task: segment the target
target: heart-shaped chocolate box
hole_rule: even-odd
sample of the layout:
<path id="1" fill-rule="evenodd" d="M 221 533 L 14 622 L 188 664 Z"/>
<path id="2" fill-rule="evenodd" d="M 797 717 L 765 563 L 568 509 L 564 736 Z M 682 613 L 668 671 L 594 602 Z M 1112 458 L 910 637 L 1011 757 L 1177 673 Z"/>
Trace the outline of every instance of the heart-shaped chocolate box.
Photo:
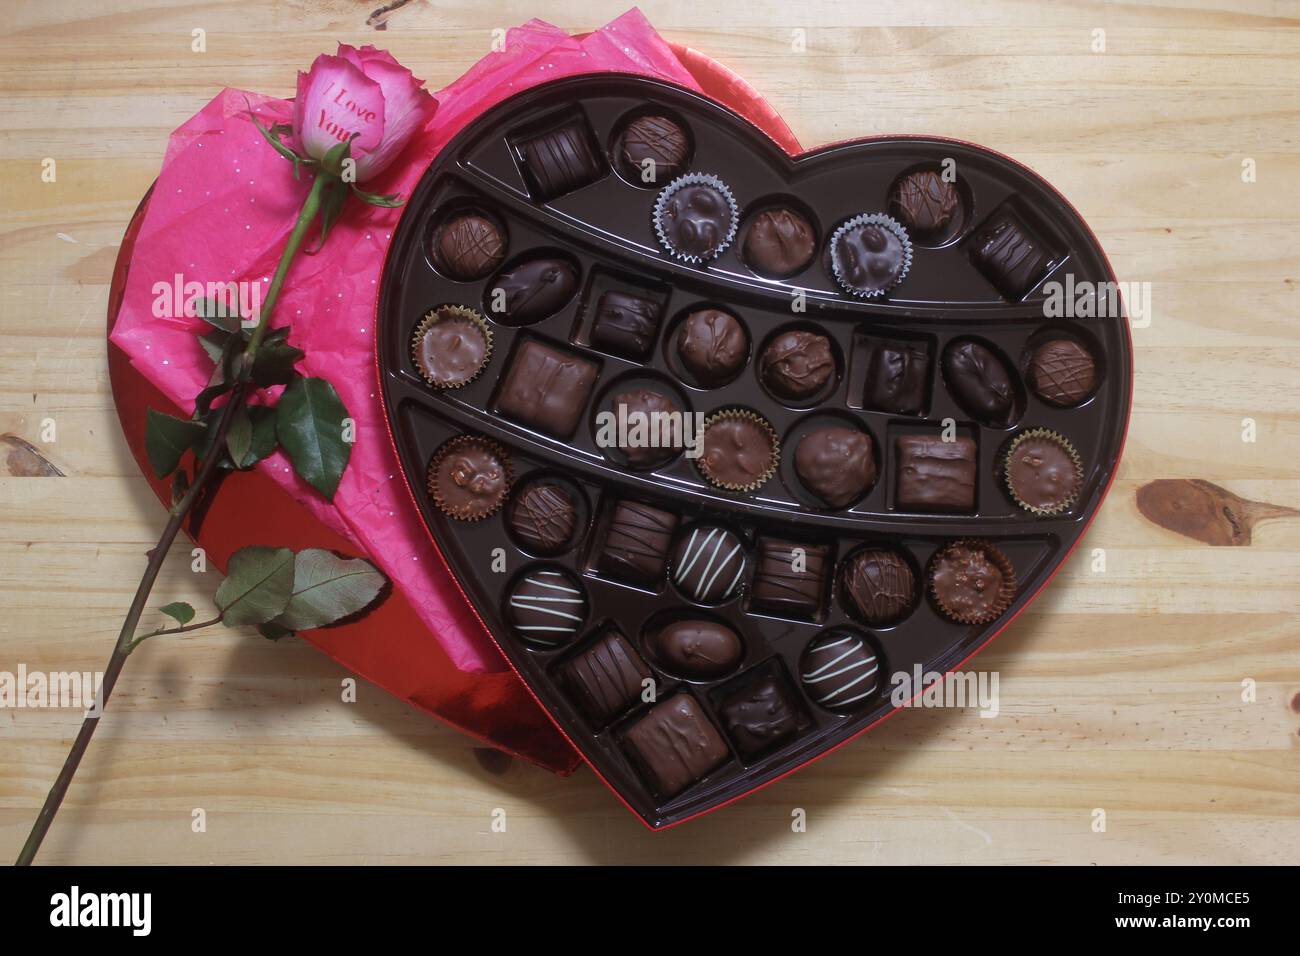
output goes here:
<path id="1" fill-rule="evenodd" d="M 801 766 L 875 724 L 920 690 L 895 676 L 948 672 L 981 648 L 1033 599 L 1081 537 L 1115 473 L 1128 417 L 1132 353 L 1122 309 L 1096 308 L 1115 280 L 1094 237 L 1075 211 L 1042 179 L 1005 157 L 966 143 L 917 136 L 841 143 L 791 158 L 743 119 L 706 98 L 658 81 L 602 74 L 559 81 L 516 95 L 476 120 L 442 151 L 411 197 L 391 247 L 380 291 L 378 362 L 392 434 L 409 487 L 443 558 L 513 667 L 596 772 L 647 825 L 662 828 L 716 807 Z M 737 409 L 766 421 L 780 441 L 779 465 L 755 491 L 728 491 L 710 482 L 684 453 L 640 467 L 598 440 L 601 410 L 639 387 L 655 390 L 689 413 Z M 716 175 L 738 204 L 736 239 L 716 258 L 697 264 L 669 254 L 655 231 L 655 206 L 670 176 L 643 183 L 621 148 L 629 123 L 646 116 L 666 117 L 684 133 L 684 172 Z M 829 247 L 837 229 L 860 214 L 891 213 L 899 182 L 912 172 L 956 170 L 956 188 L 938 230 L 911 237 L 912 261 L 902 280 L 879 296 L 852 295 L 837 281 Z M 508 465 L 513 484 L 500 509 L 480 520 L 454 519 L 430 488 L 430 465 L 460 435 L 480 436 Z M 868 433 L 877 477 L 868 491 L 840 509 L 813 493 L 793 461 L 802 437 L 829 424 Z M 476 311 L 490 334 L 490 358 L 480 374 L 458 388 L 435 388 L 416 364 L 414 343 L 431 312 L 445 305 Z M 1005 479 L 1009 449 L 1030 429 L 1078 458 L 1077 486 L 1067 503 L 1035 511 L 1018 504 Z M 745 364 L 723 384 L 702 388 L 677 351 L 682 321 L 706 306 L 730 312 L 745 331 Z M 764 352 L 777 335 L 796 329 L 828 337 L 834 371 L 825 387 L 800 402 L 781 397 L 762 373 Z M 757 275 L 744 243 L 757 215 L 790 208 L 810 226 L 816 252 L 800 271 L 779 280 Z M 513 528 L 509 519 L 523 489 L 558 489 L 575 504 L 572 534 L 550 548 Z M 449 221 L 479 215 L 499 233 L 504 249 L 484 252 L 475 280 L 458 279 L 441 241 Z M 1048 341 L 1080 346 L 1095 362 L 1092 385 L 1063 400 L 1032 362 Z M 627 294 L 649 313 L 649 339 L 610 337 L 600 330 L 602 302 L 609 293 Z M 964 625 L 953 618 L 962 587 L 982 586 L 1001 577 L 1006 595 L 988 600 L 995 619 Z M 934 563 L 971 538 L 984 568 L 950 567 L 947 611 L 933 591 Z M 1064 285 L 1071 304 L 1100 289 L 1088 318 L 1064 318 L 1044 305 L 1053 283 Z M 621 503 L 670 525 L 668 538 L 638 532 L 611 540 L 611 528 L 630 516 Z M 573 382 L 545 379 L 557 355 L 595 379 L 572 394 L 548 394 Z M 564 262 L 577 281 L 538 284 L 540 271 L 517 267 L 540 259 Z M 538 415 L 551 402 L 582 406 L 571 434 Z M 973 472 L 972 498 L 953 504 L 951 467 Z M 718 634 L 697 622 L 723 625 L 741 639 L 717 660 Z M 1030 250 L 1029 258 L 998 258 L 999 236 Z M 1009 396 L 1010 411 L 988 411 L 989 384 Z M 947 450 L 974 449 L 954 467 Z M 891 558 L 858 563 L 868 550 Z"/>

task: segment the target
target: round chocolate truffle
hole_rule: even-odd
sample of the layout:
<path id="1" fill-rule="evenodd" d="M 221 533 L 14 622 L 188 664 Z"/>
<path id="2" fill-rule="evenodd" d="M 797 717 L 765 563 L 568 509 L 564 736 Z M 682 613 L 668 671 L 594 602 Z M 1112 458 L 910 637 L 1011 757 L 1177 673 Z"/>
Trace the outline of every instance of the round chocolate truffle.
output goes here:
<path id="1" fill-rule="evenodd" d="M 759 370 L 762 381 L 776 396 L 793 401 L 805 401 L 818 394 L 833 377 L 836 367 L 828 336 L 801 329 L 780 333 L 764 349 L 759 362 Z"/>
<path id="2" fill-rule="evenodd" d="M 1062 338 L 1047 341 L 1035 349 L 1029 365 L 1029 378 L 1034 391 L 1045 401 L 1055 405 L 1066 406 L 1078 404 L 1092 391 L 1095 383 L 1095 363 L 1089 351 L 1075 340 Z"/>
<path id="3" fill-rule="evenodd" d="M 1014 597 L 1016 585 L 1014 568 L 1007 557 L 988 541 L 960 540 L 947 545 L 935 554 L 930 567 L 931 592 L 940 610 L 952 620 L 965 624 L 983 624 L 994 620 L 1007 609 Z"/>
<path id="4" fill-rule="evenodd" d="M 544 481 L 532 482 L 516 493 L 509 510 L 510 528 L 515 538 L 523 547 L 537 554 L 552 555 L 564 550 L 572 542 L 577 518 L 577 506 L 572 492 L 565 485 Z"/>
<path id="5" fill-rule="evenodd" d="M 880 659 L 866 639 L 853 631 L 841 629 L 828 632 L 814 639 L 805 650 L 801 661 L 800 674 L 803 686 L 809 697 L 820 706 L 830 710 L 851 709 L 863 706 L 881 688 Z"/>
<path id="6" fill-rule="evenodd" d="M 515 633 L 529 643 L 544 648 L 556 647 L 566 643 L 576 636 L 586 617 L 588 606 L 587 598 L 580 582 L 569 571 L 553 567 L 543 567 L 528 572 L 514 583 L 509 593 L 506 609 L 507 620 Z"/>
<path id="7" fill-rule="evenodd" d="M 702 604 L 718 604 L 729 600 L 738 593 L 746 563 L 746 559 L 743 542 L 733 533 L 720 527 L 699 526 L 682 537 L 674 552 L 672 565 L 671 578 L 676 587 L 692 601 Z"/>
<path id="8" fill-rule="evenodd" d="M 837 231 L 831 243 L 833 270 L 836 278 L 847 291 L 864 296 L 874 296 L 888 290 L 900 282 L 910 265 L 911 252 L 910 243 L 901 227 L 886 219 L 882 221 L 851 222 Z"/>
<path id="9" fill-rule="evenodd" d="M 811 492 L 832 508 L 845 508 L 864 495 L 873 485 L 877 476 L 871 437 L 859 429 L 837 426 L 827 426 L 811 431 L 801 438 L 795 452 L 794 465 L 798 477 Z"/>
<path id="10" fill-rule="evenodd" d="M 476 213 L 468 213 L 452 217 L 436 231 L 434 246 L 435 259 L 440 268 L 453 279 L 464 281 L 480 279 L 492 272 L 501 262 L 505 253 L 505 245 L 500 229 L 489 219 Z"/>
<path id="11" fill-rule="evenodd" d="M 543 257 L 522 262 L 498 276 L 487 289 L 487 307 L 490 313 L 504 324 L 519 326 L 539 321 L 556 312 L 570 300 L 577 288 L 578 274 L 574 266 L 566 259 Z"/>
<path id="12" fill-rule="evenodd" d="M 961 405 L 972 417 L 985 424 L 996 426 L 1006 425 L 1015 415 L 1015 391 L 1007 367 L 997 355 L 980 343 L 967 340 L 953 343 L 944 352 L 942 362 L 944 376 L 950 390 Z"/>
<path id="13" fill-rule="evenodd" d="M 747 229 L 742 248 L 744 261 L 759 274 L 777 278 L 785 278 L 800 272 L 812 261 L 816 248 L 816 236 L 812 226 L 804 216 L 788 208 L 776 208 L 758 213 L 751 221 Z"/>
<path id="14" fill-rule="evenodd" d="M 749 413 L 739 412 L 722 412 L 712 417 L 705 425 L 702 441 L 703 447 L 702 454 L 696 460 L 698 468 L 707 480 L 724 489 L 740 491 L 753 491 L 770 477 L 776 466 L 779 446 L 774 432 L 766 422 Z"/>
<path id="15" fill-rule="evenodd" d="M 681 450 L 679 445 L 664 446 L 658 442 L 666 435 L 674 439 L 680 437 L 680 429 L 663 428 L 658 422 L 672 419 L 655 418 L 664 414 L 675 416 L 680 412 L 675 402 L 660 392 L 642 388 L 617 394 L 611 400 L 611 409 L 619 421 L 626 421 L 626 429 L 618 428 L 619 448 L 626 457 L 628 464 L 635 468 L 655 467 L 673 458 Z"/>
<path id="16" fill-rule="evenodd" d="M 1057 514 L 1067 509 L 1075 500 L 1082 481 L 1082 473 L 1077 454 L 1069 442 L 1052 432 L 1040 429 L 1024 433 L 1015 440 L 1009 449 L 1005 469 L 1005 478 L 1009 489 L 1016 502 L 1027 510 L 1042 515 Z"/>
<path id="17" fill-rule="evenodd" d="M 473 311 L 456 306 L 439 308 L 429 313 L 417 329 L 413 345 L 413 356 L 416 366 L 426 381 L 438 388 L 457 388 L 473 380 L 487 363 L 491 349 L 490 334 L 484 321 Z"/>
<path id="18" fill-rule="evenodd" d="M 678 354 L 683 364 L 700 385 L 707 387 L 719 385 L 730 379 L 744 364 L 748 347 L 747 336 L 739 321 L 731 314 L 717 309 L 707 308 L 690 313 L 682 323 L 677 334 L 676 343 Z"/>
<path id="19" fill-rule="evenodd" d="M 494 513 L 500 506 L 509 488 L 511 471 L 507 456 L 495 443 L 478 437 L 461 435 L 448 441 L 435 454 L 429 465 L 428 490 L 435 504 L 443 513 L 460 520 L 475 521 Z"/>
<path id="20" fill-rule="evenodd" d="M 657 186 L 668 182 L 684 172 L 689 156 L 690 146 L 686 133 L 679 124 L 663 116 L 651 115 L 638 117 L 628 124 L 618 136 L 614 150 L 616 167 L 627 181 L 644 186 Z"/>
<path id="21" fill-rule="evenodd" d="M 929 237 L 939 234 L 949 226 L 960 204 L 960 199 L 955 183 L 946 181 L 937 171 L 924 170 L 908 174 L 897 181 L 891 194 L 890 212 L 917 235 Z"/>
<path id="22" fill-rule="evenodd" d="M 736 227 L 736 208 L 729 191 L 712 177 L 698 174 L 690 174 L 664 188 L 655 206 L 656 230 L 666 249 L 672 254 L 692 262 L 704 261 L 715 257 L 731 243 Z"/>
<path id="23" fill-rule="evenodd" d="M 909 613 L 916 604 L 916 589 L 915 578 L 910 564 L 897 552 L 876 549 L 856 552 L 845 561 L 842 577 L 843 592 L 849 604 L 863 622 L 876 627 L 895 623 Z"/>
<path id="24" fill-rule="evenodd" d="M 720 678 L 735 668 L 743 655 L 743 646 L 737 633 L 722 623 L 706 619 L 685 619 L 671 622 L 657 632 L 653 640 L 656 657 L 667 670 L 690 679 L 704 680 Z"/>

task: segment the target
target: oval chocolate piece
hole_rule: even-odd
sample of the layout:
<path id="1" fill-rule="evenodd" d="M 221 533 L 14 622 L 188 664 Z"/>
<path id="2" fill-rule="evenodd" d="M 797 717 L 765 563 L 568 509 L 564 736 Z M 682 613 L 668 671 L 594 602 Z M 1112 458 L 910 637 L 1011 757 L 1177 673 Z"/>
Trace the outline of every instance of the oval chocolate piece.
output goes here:
<path id="1" fill-rule="evenodd" d="M 992 351 L 977 342 L 967 340 L 953 343 L 945 350 L 942 361 L 944 377 L 950 391 L 964 410 L 974 418 L 985 424 L 999 426 L 1008 424 L 1015 415 L 1015 390 L 1005 363 Z"/>
<path id="2" fill-rule="evenodd" d="M 739 663 L 743 653 L 743 646 L 737 634 L 730 628 L 718 622 L 705 619 L 686 619 L 672 622 L 659 631 L 654 642 L 657 657 L 668 670 L 693 679 L 709 679 L 719 677 L 729 672 Z"/>
<path id="3" fill-rule="evenodd" d="M 555 313 L 571 299 L 577 288 L 578 280 L 577 270 L 570 262 L 560 258 L 539 258 L 523 262 L 500 274 L 488 288 L 486 306 L 490 314 L 499 321 L 509 325 L 523 325 L 538 321 Z"/>

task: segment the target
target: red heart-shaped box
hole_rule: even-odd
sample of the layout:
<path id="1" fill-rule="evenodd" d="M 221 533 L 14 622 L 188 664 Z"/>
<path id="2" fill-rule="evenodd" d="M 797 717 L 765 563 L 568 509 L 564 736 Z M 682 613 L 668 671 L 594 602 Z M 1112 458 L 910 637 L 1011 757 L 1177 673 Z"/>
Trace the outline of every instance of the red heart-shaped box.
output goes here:
<path id="1" fill-rule="evenodd" d="M 434 547 L 515 670 L 591 767 L 649 827 L 668 827 L 732 801 L 830 752 L 922 695 L 928 676 L 951 673 L 996 636 L 1034 599 L 1080 540 L 1116 474 L 1131 402 L 1131 344 L 1115 277 L 1093 233 L 1058 191 L 1019 163 L 977 145 L 936 137 L 872 137 L 790 155 L 744 117 L 701 95 L 658 80 L 603 74 L 564 78 L 514 95 L 467 126 L 441 151 L 413 193 L 388 253 L 377 320 L 377 362 L 395 448 Z M 750 488 L 720 487 L 680 449 L 638 458 L 602 438 L 601 414 L 631 403 L 763 425 L 784 449 Z M 830 424 L 864 433 L 879 476 L 847 504 L 820 501 L 794 461 L 799 442 Z M 898 207 L 913 231 L 902 280 L 879 295 L 855 295 L 841 266 L 847 248 L 835 238 L 861 228 L 906 230 L 881 214 Z M 728 312 L 748 346 L 721 380 L 699 381 L 683 365 L 676 331 L 702 309 Z M 425 339 L 443 321 L 491 329 L 491 350 L 482 373 L 446 388 L 433 373 Z M 706 261 L 674 254 L 665 205 L 681 186 L 712 192 L 683 236 L 689 241 L 712 224 L 730 224 L 736 238 Z M 802 223 L 802 256 L 777 279 L 752 259 L 751 233 L 773 209 Z M 717 674 L 691 670 L 664 642 L 681 625 L 729 629 L 740 649 Z M 794 397 L 764 369 L 800 335 L 823 340 L 824 385 Z M 532 487 L 568 500 L 563 535 L 541 547 L 513 522 L 515 495 Z M 642 180 L 620 160 L 625 135 L 645 136 L 643 120 L 671 141 L 672 182 Z M 467 220 L 493 223 L 495 257 L 470 276 L 443 237 Z M 936 190 L 944 216 L 927 233 L 899 197 L 918 181 Z M 463 511 L 464 485 L 490 486 L 504 473 L 515 483 L 477 514 Z M 1054 371 L 1063 353 L 1089 367 L 1070 395 Z M 852 669 L 853 688 L 847 697 L 824 696 L 824 681 Z"/>

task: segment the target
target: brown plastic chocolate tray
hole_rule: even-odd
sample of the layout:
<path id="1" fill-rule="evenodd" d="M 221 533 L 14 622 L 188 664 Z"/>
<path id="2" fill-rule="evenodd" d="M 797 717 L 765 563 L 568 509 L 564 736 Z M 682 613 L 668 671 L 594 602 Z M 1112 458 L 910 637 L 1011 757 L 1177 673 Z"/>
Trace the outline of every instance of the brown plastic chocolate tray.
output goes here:
<path id="1" fill-rule="evenodd" d="M 1128 418 L 1132 355 L 1124 315 L 1076 319 L 1044 317 L 1044 284 L 1072 275 L 1075 283 L 1115 281 L 1098 243 L 1076 212 L 1044 180 L 998 153 L 938 137 L 889 137 L 838 144 L 792 159 L 743 119 L 704 97 L 658 81 L 599 74 L 544 85 L 510 98 L 459 133 L 427 171 L 409 202 L 391 248 L 380 291 L 378 360 L 386 408 L 405 477 L 439 550 L 510 662 L 593 768 L 650 827 L 669 826 L 749 792 L 835 747 L 894 711 L 889 680 L 868 707 L 847 713 L 822 710 L 802 691 L 799 660 L 810 640 L 828 629 L 847 627 L 867 636 L 882 658 L 882 674 L 950 671 L 984 645 L 1033 599 L 1081 536 L 1114 475 Z M 659 245 L 651 221 L 657 191 L 625 180 L 609 161 L 609 149 L 624 122 L 648 111 L 672 117 L 690 133 L 690 171 L 714 173 L 730 187 L 740 207 L 742 236 L 749 216 L 780 199 L 806 212 L 815 226 L 819 253 L 803 272 L 780 281 L 760 278 L 743 263 L 739 239 L 716 260 L 697 267 L 674 260 Z M 783 444 L 779 471 L 753 494 L 729 493 L 710 486 L 683 454 L 651 472 L 632 471 L 594 442 L 594 415 L 614 382 L 657 380 L 695 412 L 742 406 L 770 421 Z M 689 693 L 728 743 L 729 756 L 719 768 L 671 797 L 657 795 L 628 751 L 625 733 L 652 705 L 640 702 L 605 727 L 587 720 L 556 676 L 556 668 L 611 627 L 617 627 L 651 664 L 660 702 Z M 962 626 L 946 618 L 923 592 L 912 612 L 892 627 L 866 627 L 845 609 L 838 570 L 842 558 L 865 545 L 883 544 L 907 555 L 922 593 L 930 556 L 945 542 L 972 537 L 989 539 L 1011 559 L 1019 582 L 1015 601 L 990 625 Z M 508 450 L 517 487 L 535 476 L 550 475 L 580 490 L 580 529 L 575 546 L 556 557 L 536 558 L 515 543 L 502 511 L 478 523 L 451 520 L 435 507 L 425 486 L 428 463 L 445 440 L 460 434 L 484 435 Z M 623 497 L 650 503 L 681 515 L 679 534 L 697 525 L 719 525 L 740 534 L 749 560 L 739 596 L 720 607 L 695 608 L 667 579 L 647 588 L 608 580 L 593 569 L 611 506 Z M 930 245 L 915 241 L 912 266 L 902 283 L 882 297 L 860 300 L 839 290 L 822 252 L 836 225 L 861 212 L 886 212 L 890 186 L 906 171 L 940 164 L 955 160 L 962 201 L 954 227 Z M 567 257 L 581 270 L 576 294 L 553 315 L 522 328 L 495 321 L 489 300 L 495 275 L 466 283 L 441 273 L 430 251 L 431 236 L 449 210 L 481 211 L 504 228 L 506 266 L 539 252 Z M 596 362 L 600 371 L 581 425 L 567 442 L 550 438 L 497 413 L 498 385 L 520 344 L 538 339 Z M 937 432 L 947 418 L 978 444 L 976 506 L 967 514 L 919 514 L 898 508 L 893 444 L 899 435 Z M 796 439 L 812 421 L 839 418 L 868 430 L 875 445 L 880 477 L 865 498 L 841 512 L 815 506 L 790 465 Z M 1059 517 L 1035 517 L 1015 504 L 998 475 L 1008 440 L 1028 428 L 1048 428 L 1068 438 L 1083 461 L 1084 481 L 1076 502 Z M 752 613 L 749 594 L 757 536 L 830 546 L 835 569 L 815 619 L 796 620 Z M 526 646 L 502 618 L 506 589 L 521 573 L 547 565 L 567 569 L 580 578 L 590 604 L 576 641 L 553 651 Z M 429 309 L 446 304 L 466 305 L 489 318 L 493 353 L 485 372 L 463 388 L 439 391 L 428 386 L 411 361 L 411 336 Z M 728 623 L 745 641 L 741 665 L 717 681 L 685 681 L 661 669 L 646 645 L 647 629 L 670 615 L 691 610 Z M 817 327 L 832 339 L 838 373 L 815 407 L 792 407 L 772 397 L 756 376 L 757 352 L 777 328 Z M 740 318 L 750 337 L 750 359 L 733 382 L 703 390 L 682 379 L 671 342 L 680 316 L 703 303 L 725 308 Z M 720 723 L 717 704 L 727 692 L 760 673 L 783 680 L 801 711 L 801 730 L 782 746 L 757 758 L 744 758 Z M 973 421 L 948 390 L 938 361 L 948 343 L 970 337 L 992 348 L 1014 373 L 1017 415 L 1005 428 Z M 1054 252 L 1054 263 L 1022 300 L 1008 302 L 970 259 L 970 237 L 993 216 L 1011 214 Z M 516 151 L 520 137 L 557 122 L 581 123 L 602 167 L 598 179 L 546 202 L 537 198 Z M 929 350 L 924 414 L 904 416 L 863 406 L 869 347 L 880 339 L 913 341 Z M 658 338 L 644 364 L 590 348 L 591 321 L 600 293 L 611 289 L 638 290 L 664 303 Z M 1044 403 L 1026 385 L 1023 374 L 1033 345 L 1058 334 L 1084 343 L 1097 362 L 1097 383 L 1089 399 L 1070 409 Z M 791 310 L 800 289 L 805 310 Z"/>

